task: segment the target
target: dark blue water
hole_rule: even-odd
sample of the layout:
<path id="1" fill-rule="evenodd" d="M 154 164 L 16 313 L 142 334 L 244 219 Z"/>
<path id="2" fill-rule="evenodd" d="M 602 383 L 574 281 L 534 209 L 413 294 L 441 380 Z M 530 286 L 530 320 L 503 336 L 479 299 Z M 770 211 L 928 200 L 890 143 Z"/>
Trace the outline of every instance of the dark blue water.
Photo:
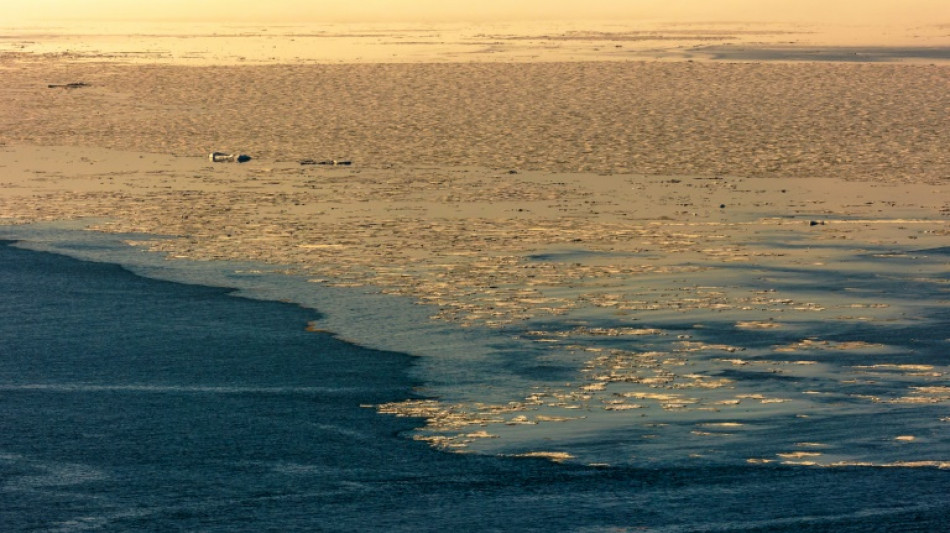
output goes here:
<path id="1" fill-rule="evenodd" d="M 178 284 L 141 278 L 119 267 L 20 249 L 3 242 L 0 255 L 0 531 L 609 531 L 947 531 L 950 523 L 950 472 L 936 469 L 850 468 L 833 469 L 772 466 L 605 468 L 553 464 L 544 460 L 448 454 L 403 436 L 419 421 L 380 415 L 363 406 L 413 397 L 412 357 L 364 349 L 305 329 L 317 313 L 294 305 L 238 298 L 224 289 Z"/>

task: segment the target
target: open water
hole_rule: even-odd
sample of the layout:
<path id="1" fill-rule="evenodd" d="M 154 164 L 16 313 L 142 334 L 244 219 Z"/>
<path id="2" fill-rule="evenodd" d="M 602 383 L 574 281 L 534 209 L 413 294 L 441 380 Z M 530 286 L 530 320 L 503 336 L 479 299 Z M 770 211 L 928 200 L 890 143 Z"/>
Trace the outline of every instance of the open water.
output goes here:
<path id="1" fill-rule="evenodd" d="M 305 328 L 320 313 L 297 305 L 239 297 L 228 289 L 148 279 L 114 264 L 83 261 L 61 255 L 24 249 L 4 240 L 0 254 L 0 531 L 797 531 L 947 531 L 950 523 L 950 472 L 935 468 L 817 467 L 721 464 L 595 467 L 533 459 L 441 452 L 406 436 L 420 421 L 381 415 L 366 406 L 418 396 L 417 360 L 408 355 L 362 348 Z"/>

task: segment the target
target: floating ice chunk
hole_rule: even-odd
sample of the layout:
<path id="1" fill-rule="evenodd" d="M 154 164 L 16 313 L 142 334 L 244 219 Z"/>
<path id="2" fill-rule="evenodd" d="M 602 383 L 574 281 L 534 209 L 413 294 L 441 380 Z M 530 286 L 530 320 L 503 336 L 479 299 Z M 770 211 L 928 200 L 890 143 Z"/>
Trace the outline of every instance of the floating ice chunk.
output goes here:
<path id="1" fill-rule="evenodd" d="M 536 451 L 534 452 L 528 452 L 514 455 L 514 457 L 531 458 L 542 458 L 550 460 L 554 462 L 563 462 L 574 458 L 574 456 L 568 453 L 564 452 Z"/>

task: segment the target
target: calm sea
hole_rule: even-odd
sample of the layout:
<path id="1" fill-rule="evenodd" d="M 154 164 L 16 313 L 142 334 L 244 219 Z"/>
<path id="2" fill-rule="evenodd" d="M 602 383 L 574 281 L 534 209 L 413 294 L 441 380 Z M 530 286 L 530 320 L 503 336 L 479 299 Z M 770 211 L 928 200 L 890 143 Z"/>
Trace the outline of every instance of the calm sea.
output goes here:
<path id="1" fill-rule="evenodd" d="M 819 468 L 752 465 L 599 468 L 528 459 L 442 453 L 405 435 L 420 421 L 381 415 L 363 406 L 414 397 L 413 357 L 358 347 L 305 328 L 319 313 L 296 305 L 238 297 L 226 289 L 148 279 L 118 266 L 23 249 L 3 241 L 0 254 L 0 531 L 792 531 L 947 531 L 950 523 L 950 472 L 932 468 Z"/>

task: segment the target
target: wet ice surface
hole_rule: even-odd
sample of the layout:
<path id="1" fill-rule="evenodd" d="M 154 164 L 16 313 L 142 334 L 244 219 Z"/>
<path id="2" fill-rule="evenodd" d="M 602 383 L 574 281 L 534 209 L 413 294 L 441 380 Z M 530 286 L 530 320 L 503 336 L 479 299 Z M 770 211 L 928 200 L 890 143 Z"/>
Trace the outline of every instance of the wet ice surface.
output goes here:
<path id="1" fill-rule="evenodd" d="M 592 293 L 587 305 L 554 319 L 536 320 L 507 331 L 536 346 L 533 351 L 501 352 L 486 366 L 503 367 L 514 376 L 508 383 L 534 382 L 521 398 L 500 401 L 506 382 L 486 367 L 482 391 L 468 390 L 483 401 L 449 405 L 427 402 L 384 408 L 386 412 L 426 414 L 432 431 L 420 436 L 447 448 L 518 454 L 531 450 L 547 452 L 552 459 L 611 464 L 680 463 L 686 461 L 771 463 L 836 466 L 857 464 L 947 467 L 950 454 L 948 365 L 947 248 L 876 247 L 794 242 L 767 242 L 770 249 L 798 250 L 799 264 L 735 263 L 682 273 L 639 277 L 637 286 Z M 598 261 L 598 254 L 560 252 L 535 257 L 539 260 Z"/>

